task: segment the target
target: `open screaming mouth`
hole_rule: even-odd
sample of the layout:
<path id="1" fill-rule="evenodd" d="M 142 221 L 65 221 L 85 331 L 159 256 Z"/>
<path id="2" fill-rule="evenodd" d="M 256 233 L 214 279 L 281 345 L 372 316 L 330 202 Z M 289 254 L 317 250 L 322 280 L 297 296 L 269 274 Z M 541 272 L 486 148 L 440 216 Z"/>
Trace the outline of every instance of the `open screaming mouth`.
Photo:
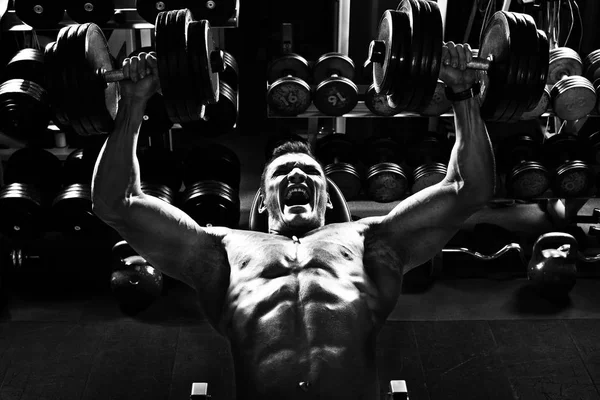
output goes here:
<path id="1" fill-rule="evenodd" d="M 303 188 L 291 188 L 286 194 L 284 199 L 284 203 L 286 206 L 303 205 L 308 204 L 310 200 L 310 197 L 307 189 Z"/>

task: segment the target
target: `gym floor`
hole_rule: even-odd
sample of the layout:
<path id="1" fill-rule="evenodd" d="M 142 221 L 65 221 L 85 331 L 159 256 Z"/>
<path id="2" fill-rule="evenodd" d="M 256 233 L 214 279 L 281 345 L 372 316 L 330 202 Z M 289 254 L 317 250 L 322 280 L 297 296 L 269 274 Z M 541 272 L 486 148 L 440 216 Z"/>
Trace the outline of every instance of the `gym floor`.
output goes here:
<path id="1" fill-rule="evenodd" d="M 379 336 L 378 360 L 383 391 L 390 379 L 407 380 L 411 400 L 486 399 L 600 399 L 600 344 L 600 296 L 596 280 L 579 279 L 568 300 L 561 303 L 545 301 L 535 294 L 524 279 L 496 281 L 487 279 L 462 279 L 458 280 L 438 280 L 426 290 L 402 295 L 386 326 Z M 0 321 L 0 399 L 12 400 L 45 399 L 188 399 L 192 382 L 204 381 L 209 383 L 209 391 L 215 400 L 234 400 L 233 368 L 227 341 L 216 333 L 203 318 L 190 288 L 171 281 L 168 292 L 145 311 L 134 318 L 123 315 L 109 294 L 101 291 L 88 292 L 83 288 L 74 293 L 60 290 L 39 297 L 7 293 Z"/>

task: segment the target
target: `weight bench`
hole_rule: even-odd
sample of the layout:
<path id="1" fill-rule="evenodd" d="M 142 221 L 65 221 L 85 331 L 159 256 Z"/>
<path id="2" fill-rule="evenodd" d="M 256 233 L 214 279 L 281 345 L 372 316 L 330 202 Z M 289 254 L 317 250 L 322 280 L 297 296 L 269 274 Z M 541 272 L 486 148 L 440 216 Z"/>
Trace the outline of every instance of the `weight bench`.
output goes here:
<path id="1" fill-rule="evenodd" d="M 385 399 L 386 400 L 408 400 L 408 393 L 406 383 L 404 380 L 391 380 L 389 386 L 389 390 Z M 196 382 L 192 384 L 190 400 L 207 400 L 211 398 L 211 395 L 208 394 L 208 383 L 202 382 Z"/>

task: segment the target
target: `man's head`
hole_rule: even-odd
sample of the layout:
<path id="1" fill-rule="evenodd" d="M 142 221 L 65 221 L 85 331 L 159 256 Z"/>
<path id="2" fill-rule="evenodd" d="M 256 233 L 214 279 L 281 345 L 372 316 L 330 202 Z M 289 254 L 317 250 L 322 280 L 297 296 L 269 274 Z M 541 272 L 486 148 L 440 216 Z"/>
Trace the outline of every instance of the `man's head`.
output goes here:
<path id="1" fill-rule="evenodd" d="M 268 212 L 269 232 L 287 235 L 302 234 L 324 225 L 326 208 L 332 206 L 327 193 L 327 181 L 321 166 L 312 154 L 309 147 L 305 142 L 297 141 L 287 141 L 275 148 L 271 157 L 266 164 L 261 177 L 261 200 L 258 212 Z"/>

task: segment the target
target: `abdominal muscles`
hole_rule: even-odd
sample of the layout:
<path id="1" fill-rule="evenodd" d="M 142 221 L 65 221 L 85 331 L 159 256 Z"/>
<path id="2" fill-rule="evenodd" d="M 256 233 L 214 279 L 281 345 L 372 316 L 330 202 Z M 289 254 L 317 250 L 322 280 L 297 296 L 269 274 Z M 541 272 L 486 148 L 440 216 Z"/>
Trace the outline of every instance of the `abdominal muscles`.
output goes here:
<path id="1" fill-rule="evenodd" d="M 242 393 L 271 397 L 284 396 L 291 399 L 293 393 L 303 394 L 298 388 L 299 382 L 308 382 L 308 391 L 304 391 L 304 395 L 311 393 L 316 396 L 350 396 L 346 398 L 365 398 L 364 391 L 376 391 L 375 345 L 376 329 L 364 295 L 350 279 L 341 279 L 318 268 L 271 279 L 258 278 L 246 282 L 237 288 L 236 298 L 232 303 L 232 322 L 230 334 L 232 341 L 232 350 L 236 364 L 236 375 L 238 398 L 243 398 Z"/>

